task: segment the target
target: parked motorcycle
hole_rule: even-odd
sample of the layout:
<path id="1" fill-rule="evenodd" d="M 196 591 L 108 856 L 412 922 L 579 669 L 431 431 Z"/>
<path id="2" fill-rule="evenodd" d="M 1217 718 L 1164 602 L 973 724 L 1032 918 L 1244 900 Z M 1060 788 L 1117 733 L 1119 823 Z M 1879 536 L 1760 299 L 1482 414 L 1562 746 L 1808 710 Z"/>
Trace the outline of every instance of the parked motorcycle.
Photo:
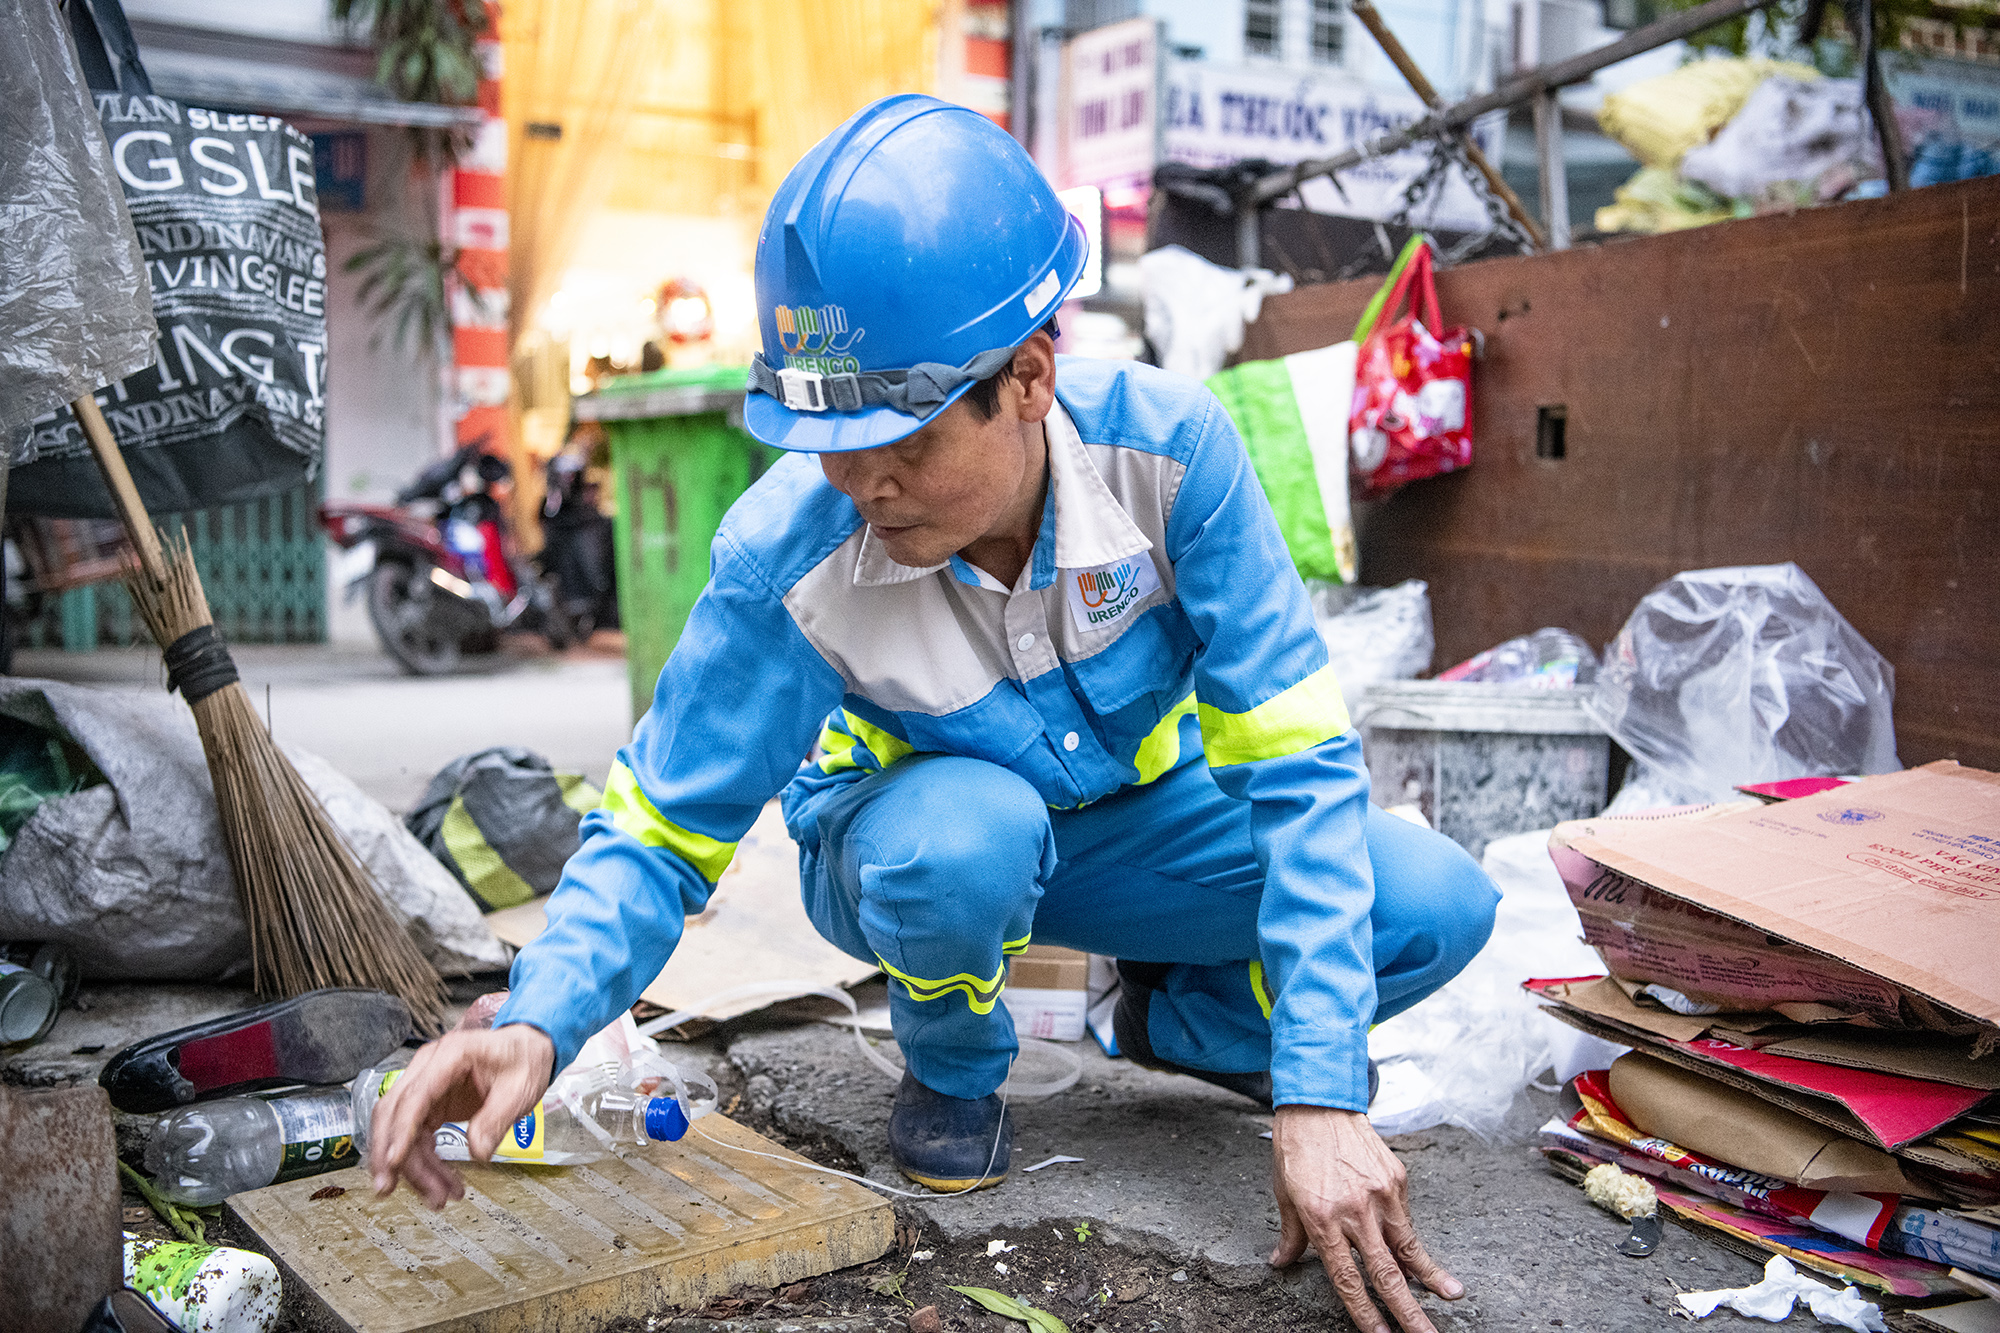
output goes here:
<path id="1" fill-rule="evenodd" d="M 508 465 L 473 443 L 428 468 L 396 495 L 394 506 L 328 500 L 318 508 L 319 521 L 343 551 L 336 576 L 350 598 L 365 591 L 368 616 L 386 651 L 407 671 L 420 675 L 448 674 L 457 668 L 464 654 L 494 651 L 501 632 L 520 628 L 540 633 L 559 651 L 575 637 L 544 575 L 528 560 L 515 556 L 501 505 L 491 492 L 512 477 Z"/>

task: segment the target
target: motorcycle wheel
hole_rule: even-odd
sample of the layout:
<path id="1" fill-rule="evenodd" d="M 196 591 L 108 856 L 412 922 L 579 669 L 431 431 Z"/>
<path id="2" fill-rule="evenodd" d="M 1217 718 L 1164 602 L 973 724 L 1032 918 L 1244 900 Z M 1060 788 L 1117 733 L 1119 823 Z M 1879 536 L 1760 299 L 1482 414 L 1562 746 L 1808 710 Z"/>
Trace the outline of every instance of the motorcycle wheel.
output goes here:
<path id="1" fill-rule="evenodd" d="M 366 602 L 370 619 L 386 652 L 407 672 L 418 675 L 441 675 L 453 673 L 461 663 L 460 637 L 443 624 L 432 601 L 428 570 L 397 562 L 379 563 L 369 576 Z"/>

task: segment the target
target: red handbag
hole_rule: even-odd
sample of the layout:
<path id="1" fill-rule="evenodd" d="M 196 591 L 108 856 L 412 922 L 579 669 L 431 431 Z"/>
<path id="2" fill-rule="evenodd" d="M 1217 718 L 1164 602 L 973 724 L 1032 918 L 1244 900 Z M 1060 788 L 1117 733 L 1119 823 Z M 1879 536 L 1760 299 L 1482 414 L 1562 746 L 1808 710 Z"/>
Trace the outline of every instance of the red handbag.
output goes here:
<path id="1" fill-rule="evenodd" d="M 1464 328 L 1443 329 L 1428 239 L 1420 234 L 1411 239 L 1357 328 L 1358 353 L 1355 390 L 1349 428 L 1352 472 L 1363 498 L 1379 498 L 1407 483 L 1468 466 L 1472 458 L 1471 401 L 1472 338 Z M 1410 313 L 1397 318 L 1407 298 Z"/>

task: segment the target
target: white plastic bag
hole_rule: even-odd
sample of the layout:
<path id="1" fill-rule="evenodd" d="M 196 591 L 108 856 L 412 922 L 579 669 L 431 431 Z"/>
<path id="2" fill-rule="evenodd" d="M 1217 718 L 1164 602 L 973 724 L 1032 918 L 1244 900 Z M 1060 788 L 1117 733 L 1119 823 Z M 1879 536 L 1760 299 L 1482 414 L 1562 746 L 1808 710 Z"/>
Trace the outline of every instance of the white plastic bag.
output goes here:
<path id="1" fill-rule="evenodd" d="M 1735 786 L 1798 777 L 1880 773 L 1898 770 L 1892 715 L 1894 669 L 1843 617 L 1799 566 L 1788 564 L 1684 572 L 1646 594 L 1610 646 L 1586 709 L 1642 765 L 1653 804 L 1699 803 L 1735 799 Z"/>
<path id="2" fill-rule="evenodd" d="M 1603 1067 L 1623 1049 L 1590 1039 L 1544 1014 L 1519 985 L 1530 978 L 1596 975 L 1604 970 L 1596 951 L 1582 942 L 1579 918 L 1547 852 L 1548 830 L 1499 838 L 1488 844 L 1482 865 L 1502 894 L 1492 938 L 1460 975 L 1432 996 L 1376 1027 L 1369 1037 L 1370 1056 L 1377 1061 L 1381 1084 L 1369 1116 L 1383 1134 L 1407 1133 L 1445 1123 L 1461 1127 L 1490 1142 L 1500 1139 L 1510 1110 L 1527 1084 L 1553 1065 L 1565 1079 L 1584 1067 Z"/>
<path id="3" fill-rule="evenodd" d="M 1358 709 L 1363 692 L 1371 684 L 1415 678 L 1430 669 L 1434 650 L 1434 632 L 1426 582 L 1412 579 L 1382 590 L 1310 580 L 1307 585 L 1317 628 L 1328 649 L 1331 665 L 1350 713 Z"/>
<path id="4" fill-rule="evenodd" d="M 1204 380 L 1221 369 L 1228 357 L 1242 347 L 1245 325 L 1258 317 L 1265 294 L 1291 291 L 1292 278 L 1262 269 L 1239 270 L 1221 267 L 1176 244 L 1147 252 L 1138 260 L 1144 291 L 1144 330 L 1164 369 Z"/>

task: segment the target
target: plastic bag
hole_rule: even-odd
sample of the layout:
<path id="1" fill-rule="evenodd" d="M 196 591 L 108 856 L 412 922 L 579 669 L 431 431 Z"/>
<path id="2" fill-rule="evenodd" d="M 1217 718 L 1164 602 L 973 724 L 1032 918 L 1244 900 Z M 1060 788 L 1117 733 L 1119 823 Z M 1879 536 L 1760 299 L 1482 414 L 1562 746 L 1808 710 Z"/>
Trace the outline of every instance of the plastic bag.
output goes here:
<path id="1" fill-rule="evenodd" d="M 1438 674 L 1437 680 L 1470 683 L 1511 683 L 1547 688 L 1565 688 L 1594 681 L 1598 670 L 1597 655 L 1581 637 L 1566 629 L 1546 627 L 1529 635 L 1510 639 Z"/>
<path id="2" fill-rule="evenodd" d="M 1434 648 L 1434 633 L 1426 582 L 1410 579 L 1385 590 L 1307 581 L 1317 629 L 1328 649 L 1331 665 L 1350 714 L 1357 710 L 1367 686 L 1387 681 L 1413 679 L 1430 669 Z"/>
<path id="3" fill-rule="evenodd" d="M 1365 311 L 1355 335 L 1360 344 L 1353 404 L 1349 425 L 1353 472 L 1365 498 L 1378 498 L 1407 483 L 1465 467 L 1472 461 L 1471 341 L 1464 328 L 1444 329 L 1437 297 L 1428 238 L 1420 234 L 1410 239 L 1385 285 Z M 1410 314 L 1396 318 L 1407 299 Z"/>
<path id="4" fill-rule="evenodd" d="M 1586 709 L 1643 766 L 1652 804 L 1679 804 L 1736 799 L 1735 786 L 1797 777 L 1880 773 L 1898 770 L 1892 715 L 1894 670 L 1850 625 L 1797 565 L 1789 564 L 1683 572 L 1646 595 L 1611 645 Z"/>
<path id="5" fill-rule="evenodd" d="M 1771 185 L 1789 181 L 1810 186 L 1833 167 L 1869 159 L 1873 138 L 1859 79 L 1818 79 L 1809 81 L 1775 74 L 1760 84 L 1733 118 L 1711 140 L 1687 151 L 1681 166 L 1682 175 L 1728 198 L 1755 196 Z"/>
<path id="6" fill-rule="evenodd" d="M 462 884 L 484 913 L 517 905 L 554 890 L 567 860 L 579 847 L 579 825 L 584 814 L 601 804 L 603 794 L 578 774 L 556 772 L 545 757 L 520 747 L 496 747 L 459 756 L 435 775 L 415 808 L 405 817 L 405 826 Z"/>
<path id="7" fill-rule="evenodd" d="M 55 4 L 4 2 L 0 8 L 9 37 L 7 55 L 0 63 L 0 214 L 11 222 L 0 230 L 0 455 L 19 465 L 33 459 L 29 427 L 34 419 L 152 364 L 159 333 L 153 317 L 150 284 L 92 101 Z"/>
<path id="8" fill-rule="evenodd" d="M 1351 585 L 1358 576 L 1358 553 L 1349 497 L 1347 414 L 1353 391 L 1356 347 L 1352 341 L 1274 359 L 1241 362 L 1213 375 L 1206 381 L 1234 422 L 1301 577 Z"/>
<path id="9" fill-rule="evenodd" d="M 1265 294 L 1291 291 L 1292 278 L 1261 269 L 1240 270 L 1221 267 L 1178 245 L 1168 245 L 1142 255 L 1138 262 L 1144 291 L 1144 329 L 1164 369 L 1204 380 L 1221 369 L 1228 357 L 1241 348 L 1246 324 L 1258 318 Z"/>
<path id="10" fill-rule="evenodd" d="M 1519 985 L 1530 978 L 1593 975 L 1604 971 L 1598 953 L 1583 942 L 1579 917 L 1548 854 L 1548 830 L 1497 838 L 1488 845 L 1481 865 L 1502 894 L 1491 939 L 1459 975 L 1433 995 L 1377 1026 L 1369 1035 L 1369 1054 L 1377 1061 L 1381 1084 L 1369 1114 L 1372 1124 L 1383 1134 L 1406 1133 L 1446 1123 L 1461 1127 L 1491 1143 L 1508 1136 L 1510 1115 L 1526 1085 L 1553 1065 L 1564 1078 L 1623 1050 L 1587 1037 L 1543 1013 Z M 1595 1044 L 1579 1054 L 1576 1038 Z"/>

